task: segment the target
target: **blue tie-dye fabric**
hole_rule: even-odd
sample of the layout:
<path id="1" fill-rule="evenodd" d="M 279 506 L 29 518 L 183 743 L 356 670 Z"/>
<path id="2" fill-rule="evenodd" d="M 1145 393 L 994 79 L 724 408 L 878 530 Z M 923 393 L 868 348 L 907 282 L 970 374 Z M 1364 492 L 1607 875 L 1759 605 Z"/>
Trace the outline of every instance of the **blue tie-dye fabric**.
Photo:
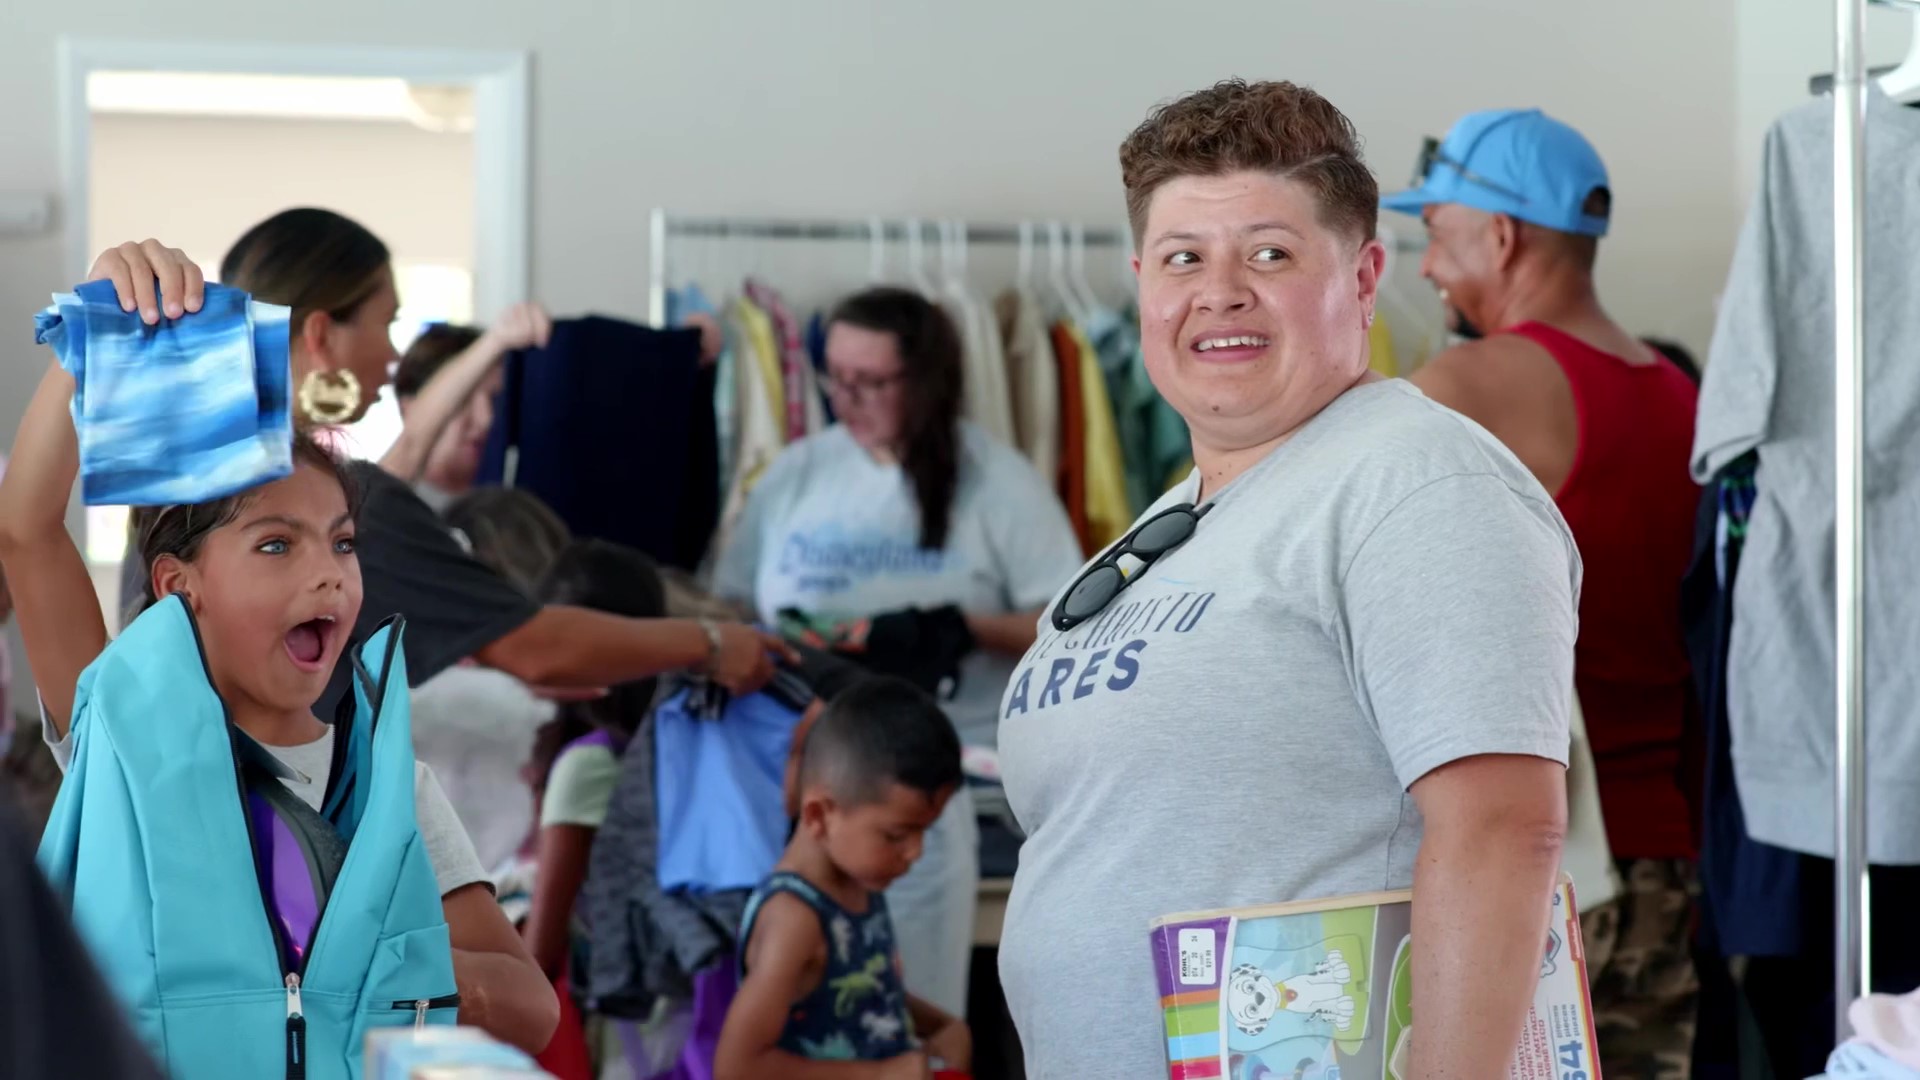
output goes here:
<path id="1" fill-rule="evenodd" d="M 167 505 L 200 502 L 232 494 L 291 474 L 292 422 L 288 308 L 254 302 L 242 291 L 209 283 L 201 312 L 151 326 L 121 309 L 111 282 L 93 282 L 54 297 L 54 306 L 36 316 L 36 340 L 51 347 L 77 384 L 71 408 L 78 438 L 83 501 L 90 505 Z"/>

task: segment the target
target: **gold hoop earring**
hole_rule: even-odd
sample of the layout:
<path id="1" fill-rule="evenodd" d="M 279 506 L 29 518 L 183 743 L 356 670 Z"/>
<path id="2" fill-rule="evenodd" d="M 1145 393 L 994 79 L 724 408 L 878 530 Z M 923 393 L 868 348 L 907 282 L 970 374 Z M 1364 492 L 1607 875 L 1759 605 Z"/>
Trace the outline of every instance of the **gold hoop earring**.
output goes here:
<path id="1" fill-rule="evenodd" d="M 356 376 L 348 370 L 325 372 L 314 369 L 303 378 L 298 391 L 298 403 L 303 416 L 314 424 L 335 425 L 343 423 L 357 411 L 361 403 L 361 386 Z"/>

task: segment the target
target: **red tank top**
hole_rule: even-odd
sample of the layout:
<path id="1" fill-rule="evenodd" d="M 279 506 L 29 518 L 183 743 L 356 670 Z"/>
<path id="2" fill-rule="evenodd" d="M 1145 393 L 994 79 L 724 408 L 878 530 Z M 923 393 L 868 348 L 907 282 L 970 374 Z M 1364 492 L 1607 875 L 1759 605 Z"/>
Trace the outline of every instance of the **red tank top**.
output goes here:
<path id="1" fill-rule="evenodd" d="M 1633 364 L 1541 323 L 1526 323 L 1507 331 L 1536 342 L 1558 362 L 1572 389 L 1579 429 L 1575 463 L 1555 498 L 1581 552 L 1584 568 L 1575 656 L 1575 681 L 1594 758 L 1602 807 L 1612 849 L 1621 858 L 1681 858 L 1694 854 L 1692 813 L 1680 769 L 1692 689 L 1680 613 L 1680 584 L 1690 561 L 1699 490 L 1688 474 L 1697 402 L 1696 387 L 1670 363 Z"/>

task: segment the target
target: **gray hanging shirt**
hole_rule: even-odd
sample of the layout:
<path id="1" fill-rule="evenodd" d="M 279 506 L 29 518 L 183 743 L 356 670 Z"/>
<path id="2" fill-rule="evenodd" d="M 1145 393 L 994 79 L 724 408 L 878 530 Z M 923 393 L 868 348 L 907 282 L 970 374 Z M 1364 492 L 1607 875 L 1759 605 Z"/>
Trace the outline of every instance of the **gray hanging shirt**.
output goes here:
<path id="1" fill-rule="evenodd" d="M 1003 986 L 1037 1080 L 1093 1075 L 1134 1078 L 1165 1075 L 1166 1044 L 1148 941 L 1149 921 L 1171 913 L 1330 897 L 1409 886 L 1424 825 L 1408 789 L 1432 770 L 1467 757 L 1506 753 L 1566 762 L 1580 561 L 1571 535 L 1549 496 L 1512 454 L 1481 428 L 1397 380 L 1354 388 L 1221 492 L 1189 541 L 1141 572 L 1101 617 L 1062 636 L 1048 625 L 1016 672 L 1001 709 L 1000 752 L 1011 806 L 1028 833 L 1000 946 Z M 1147 512 L 1196 499 L 1198 480 L 1191 477 Z"/>
<path id="2" fill-rule="evenodd" d="M 1835 535 L 1832 104 L 1821 98 L 1781 116 L 1767 135 L 1759 187 L 1736 248 L 1701 389 L 1692 470 L 1702 484 L 1746 451 L 1758 448 L 1757 494 L 1735 589 L 1726 686 L 1736 780 L 1750 835 L 1766 843 L 1824 857 L 1833 856 L 1835 719 L 1833 558 Z M 1920 668 L 1912 660 L 1920 641 L 1920 612 L 1911 599 L 1912 544 L 1920 534 L 1920 483 L 1906 474 L 1920 461 L 1920 264 L 1912 255 L 1920 213 L 1920 113 L 1894 103 L 1875 86 L 1868 96 L 1865 270 L 1866 354 L 1866 670 L 1869 854 L 1874 863 L 1920 864 L 1920 727 L 1913 710 L 1920 697 Z"/>

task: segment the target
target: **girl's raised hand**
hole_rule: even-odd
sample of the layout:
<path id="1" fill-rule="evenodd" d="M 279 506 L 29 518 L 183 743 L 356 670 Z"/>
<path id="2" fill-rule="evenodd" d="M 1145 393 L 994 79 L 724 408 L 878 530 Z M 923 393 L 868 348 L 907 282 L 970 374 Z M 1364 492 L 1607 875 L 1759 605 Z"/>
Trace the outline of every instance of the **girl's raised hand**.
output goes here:
<path id="1" fill-rule="evenodd" d="M 175 319 L 200 310 L 204 296 L 204 277 L 201 270 L 182 251 L 168 247 L 156 240 L 150 239 L 140 243 L 127 242 L 104 252 L 96 259 L 87 281 L 111 280 L 123 311 L 132 312 L 137 309 L 146 325 L 157 325 L 161 317 L 163 303 L 165 318 Z"/>

